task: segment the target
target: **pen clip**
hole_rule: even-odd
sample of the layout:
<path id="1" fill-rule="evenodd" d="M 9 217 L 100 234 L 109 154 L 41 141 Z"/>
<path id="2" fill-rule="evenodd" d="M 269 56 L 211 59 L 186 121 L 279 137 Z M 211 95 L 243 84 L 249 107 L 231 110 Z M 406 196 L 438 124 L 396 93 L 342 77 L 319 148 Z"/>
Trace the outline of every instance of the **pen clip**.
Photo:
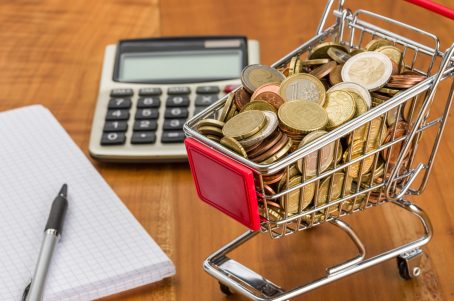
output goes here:
<path id="1" fill-rule="evenodd" d="M 26 301 L 31 285 L 32 281 L 32 280 L 31 278 L 29 284 L 25 287 L 22 297 L 22 301 Z"/>

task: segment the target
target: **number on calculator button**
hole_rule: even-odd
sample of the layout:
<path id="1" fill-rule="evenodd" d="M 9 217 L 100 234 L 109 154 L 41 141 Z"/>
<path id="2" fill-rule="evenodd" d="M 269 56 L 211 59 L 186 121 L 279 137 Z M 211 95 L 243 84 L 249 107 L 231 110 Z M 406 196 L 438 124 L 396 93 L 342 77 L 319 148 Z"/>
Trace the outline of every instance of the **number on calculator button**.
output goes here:
<path id="1" fill-rule="evenodd" d="M 156 109 L 138 109 L 135 116 L 135 119 L 141 120 L 142 119 L 154 119 L 158 118 L 159 115 L 159 111 Z"/>
<path id="2" fill-rule="evenodd" d="M 130 108 L 132 103 L 130 98 L 114 98 L 110 99 L 108 107 L 110 109 L 128 109 Z"/>
<path id="3" fill-rule="evenodd" d="M 144 97 L 138 99 L 137 107 L 140 108 L 158 108 L 160 105 L 160 98 L 158 97 Z"/>
<path id="4" fill-rule="evenodd" d="M 103 133 L 101 140 L 101 145 L 121 145 L 125 143 L 126 139 L 126 135 L 123 133 L 112 132 L 110 133 Z"/>
<path id="5" fill-rule="evenodd" d="M 184 95 L 176 95 L 174 96 L 170 96 L 167 98 L 166 105 L 168 107 L 185 107 L 189 106 L 189 97 Z"/>
<path id="6" fill-rule="evenodd" d="M 161 142 L 164 143 L 179 143 L 184 141 L 185 136 L 183 131 L 164 131 L 161 138 Z"/>
<path id="7" fill-rule="evenodd" d="M 136 120 L 134 124 L 134 131 L 153 131 L 157 129 L 157 121 L 155 120 Z"/>
<path id="8" fill-rule="evenodd" d="M 116 110 L 108 110 L 106 117 L 106 120 L 109 121 L 124 120 L 128 120 L 130 115 L 129 114 L 129 110 L 122 110 L 118 109 Z"/>
<path id="9" fill-rule="evenodd" d="M 164 123 L 163 129 L 166 130 L 179 130 L 183 129 L 183 126 L 186 120 L 187 119 L 167 119 L 169 120 L 165 120 Z"/>
<path id="10" fill-rule="evenodd" d="M 165 112 L 165 118 L 173 119 L 182 118 L 187 118 L 188 116 L 188 110 L 185 108 L 167 108 Z"/>
<path id="11" fill-rule="evenodd" d="M 123 121 L 110 121 L 112 122 L 107 122 L 105 123 L 103 131 L 106 132 L 123 132 L 127 131 L 128 126 L 127 122 Z"/>
<path id="12" fill-rule="evenodd" d="M 215 94 L 211 95 L 198 95 L 195 100 L 195 105 L 198 106 L 207 106 L 211 105 L 219 99 L 219 98 L 218 94 Z"/>

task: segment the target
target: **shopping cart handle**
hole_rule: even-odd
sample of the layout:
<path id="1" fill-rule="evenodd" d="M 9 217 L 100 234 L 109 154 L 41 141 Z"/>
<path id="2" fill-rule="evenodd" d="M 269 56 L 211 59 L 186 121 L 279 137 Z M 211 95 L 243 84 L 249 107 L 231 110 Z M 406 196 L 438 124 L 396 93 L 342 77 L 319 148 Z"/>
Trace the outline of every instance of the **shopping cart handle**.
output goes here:
<path id="1" fill-rule="evenodd" d="M 429 0 L 404 0 L 406 1 L 414 4 L 424 8 L 431 11 L 439 14 L 454 20 L 454 10 L 442 5 Z"/>

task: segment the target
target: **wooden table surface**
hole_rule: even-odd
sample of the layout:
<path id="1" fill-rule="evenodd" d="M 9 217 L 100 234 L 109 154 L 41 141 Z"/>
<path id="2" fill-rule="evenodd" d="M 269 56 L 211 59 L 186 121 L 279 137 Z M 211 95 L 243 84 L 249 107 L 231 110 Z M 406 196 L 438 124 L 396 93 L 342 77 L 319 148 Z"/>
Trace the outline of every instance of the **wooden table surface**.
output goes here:
<path id="1" fill-rule="evenodd" d="M 86 154 L 105 46 L 123 38 L 149 37 L 170 35 L 225 34 L 241 34 L 259 40 L 261 45 L 262 62 L 269 64 L 313 35 L 325 2 L 284 0 L 275 1 L 207 0 L 127 0 L 93 1 L 42 0 L 38 1 L 0 1 L 0 111 L 36 103 L 44 104 L 51 110 Z M 237 296 L 227 298 L 220 293 L 217 282 L 203 271 L 202 262 L 211 253 L 243 232 L 245 228 L 199 201 L 194 188 L 192 177 L 187 164 L 103 164 L 93 161 L 95 166 L 140 222 L 176 264 L 177 276 L 161 282 L 105 299 L 126 301 L 141 300 L 245 300 Z M 450 138 L 454 133 L 454 123 L 449 122 L 428 187 L 423 196 L 414 200 L 431 216 L 435 232 L 433 239 L 424 249 L 423 274 L 418 280 L 404 281 L 398 275 L 395 261 L 391 260 L 309 293 L 294 300 L 434 300 L 454 300 L 454 203 L 453 166 L 454 144 Z M 303 283 L 323 274 L 324 268 L 354 255 L 354 249 L 345 236 L 328 224 L 278 241 L 272 241 L 265 235 L 260 236 L 233 254 L 235 258 L 275 282 L 287 288 Z M 347 218 L 367 246 L 368 255 L 374 254 L 413 238 L 421 232 L 413 218 L 388 204 Z M 454 39 L 454 22 L 440 17 L 404 2 L 392 0 L 348 0 L 346 5 L 352 9 L 365 8 L 414 25 L 439 35 L 444 50 Z M 446 97 L 449 87 L 443 87 L 439 94 Z M 452 0 L 439 1 L 452 6 Z M 424 144 L 423 151 L 428 152 L 429 146 Z"/>

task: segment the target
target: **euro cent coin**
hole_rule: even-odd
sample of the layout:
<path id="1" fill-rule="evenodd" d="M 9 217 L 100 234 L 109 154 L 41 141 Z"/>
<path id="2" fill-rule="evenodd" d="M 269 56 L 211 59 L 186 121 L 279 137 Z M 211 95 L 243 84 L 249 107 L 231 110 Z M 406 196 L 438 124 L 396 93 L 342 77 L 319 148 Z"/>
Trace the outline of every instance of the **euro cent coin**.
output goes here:
<path id="1" fill-rule="evenodd" d="M 241 75 L 241 80 L 244 87 L 248 92 L 252 93 L 259 87 L 267 83 L 271 83 L 275 82 L 280 83 L 285 79 L 284 75 L 275 69 L 269 66 L 258 64 L 254 64 L 246 67 L 242 70 Z"/>
<path id="2" fill-rule="evenodd" d="M 286 102 L 279 108 L 278 115 L 282 127 L 283 127 L 291 132 L 299 134 L 305 134 L 317 130 L 323 129 L 328 122 L 328 117 L 327 113 L 323 108 L 323 107 L 316 103 L 304 100 L 296 100 L 294 101 Z"/>
<path id="3" fill-rule="evenodd" d="M 356 104 L 351 94 L 346 91 L 339 90 L 327 93 L 327 100 L 324 107 L 327 113 L 329 122 L 328 120 L 327 128 L 332 129 L 337 127 L 343 124 L 353 118 L 355 114 L 356 110 Z"/>
<path id="4" fill-rule="evenodd" d="M 266 123 L 266 119 L 265 114 L 261 111 L 255 110 L 243 112 L 233 117 L 226 122 L 222 130 L 224 136 L 231 137 L 240 140 L 249 137 L 253 135 L 259 131 L 264 127 Z"/>

